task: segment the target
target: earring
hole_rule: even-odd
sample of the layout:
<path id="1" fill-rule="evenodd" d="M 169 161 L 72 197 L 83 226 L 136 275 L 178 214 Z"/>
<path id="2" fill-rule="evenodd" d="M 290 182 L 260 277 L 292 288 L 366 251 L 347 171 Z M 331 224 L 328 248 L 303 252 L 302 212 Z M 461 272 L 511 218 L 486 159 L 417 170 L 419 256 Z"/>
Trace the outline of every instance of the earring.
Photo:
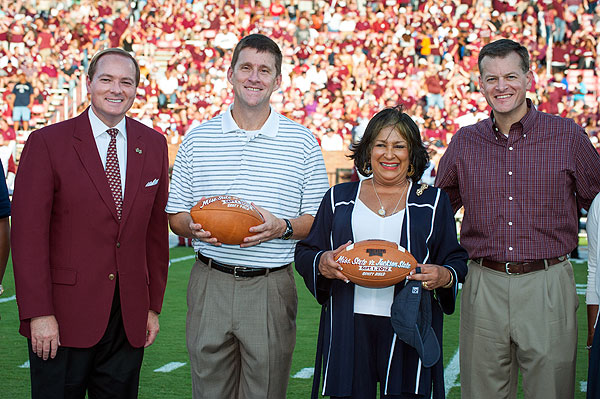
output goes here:
<path id="1" fill-rule="evenodd" d="M 372 173 L 372 168 L 370 163 L 368 163 L 367 165 L 366 163 L 365 170 L 366 174 L 368 175 Z"/>
<path id="2" fill-rule="evenodd" d="M 415 171 L 415 169 L 413 165 L 411 164 L 410 163 L 407 171 L 407 176 L 410 177 L 414 175 Z"/>

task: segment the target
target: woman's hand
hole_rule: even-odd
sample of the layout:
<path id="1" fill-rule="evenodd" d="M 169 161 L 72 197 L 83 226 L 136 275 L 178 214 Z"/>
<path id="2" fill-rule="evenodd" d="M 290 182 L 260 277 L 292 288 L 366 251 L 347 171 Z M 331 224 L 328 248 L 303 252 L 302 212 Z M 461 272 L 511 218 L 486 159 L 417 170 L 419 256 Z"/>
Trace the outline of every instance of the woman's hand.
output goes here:
<path id="1" fill-rule="evenodd" d="M 352 243 L 349 240 L 348 242 L 340 246 L 336 249 L 332 251 L 327 251 L 322 254 L 318 267 L 321 275 L 329 279 L 339 279 L 345 282 L 349 282 L 348 278 L 341 273 L 342 268 L 341 265 L 334 261 L 335 257 L 341 252 L 349 245 Z"/>
<path id="2" fill-rule="evenodd" d="M 447 285 L 452 279 L 452 273 L 446 268 L 438 265 L 430 264 L 418 264 L 417 266 L 421 268 L 421 273 L 417 273 L 413 270 L 407 278 L 410 280 L 422 281 L 423 288 L 430 290 L 436 289 Z"/>

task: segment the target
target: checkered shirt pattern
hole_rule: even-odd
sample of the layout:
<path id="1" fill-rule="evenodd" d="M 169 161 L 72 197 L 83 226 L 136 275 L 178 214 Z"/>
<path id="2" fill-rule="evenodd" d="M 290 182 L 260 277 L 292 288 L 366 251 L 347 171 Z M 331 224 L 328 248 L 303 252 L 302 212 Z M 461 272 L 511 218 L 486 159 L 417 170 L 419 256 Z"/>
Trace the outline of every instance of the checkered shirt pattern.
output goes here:
<path id="1" fill-rule="evenodd" d="M 577 245 L 579 228 L 577 211 L 579 207 L 587 209 L 600 188 L 600 158 L 583 129 L 571 120 L 537 111 L 528 99 L 529 111 L 518 123 L 512 124 L 508 138 L 497 130 L 491 118 L 461 129 L 454 135 L 445 154 L 441 159 L 435 184 L 447 192 L 455 210 L 465 206 L 460 238 L 461 244 L 468 252 L 471 259 L 484 258 L 502 262 L 519 262 L 556 257 L 570 253 Z"/>
<path id="2" fill-rule="evenodd" d="M 109 183 L 119 219 L 121 218 L 122 210 L 122 191 L 120 171 L 119 163 L 117 155 L 116 142 L 116 137 L 119 133 L 119 129 L 108 129 L 107 132 L 111 138 L 107 151 L 106 166 L 105 172 Z"/>

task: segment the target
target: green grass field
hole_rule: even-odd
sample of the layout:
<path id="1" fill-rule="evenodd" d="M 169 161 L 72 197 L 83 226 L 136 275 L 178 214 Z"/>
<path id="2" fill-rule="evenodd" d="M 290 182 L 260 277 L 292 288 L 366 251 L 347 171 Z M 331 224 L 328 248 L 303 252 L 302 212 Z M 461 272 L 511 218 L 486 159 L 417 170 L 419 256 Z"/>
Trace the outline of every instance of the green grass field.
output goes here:
<path id="1" fill-rule="evenodd" d="M 175 262 L 171 266 L 162 314 L 160 318 L 161 330 L 155 344 L 146 350 L 141 376 L 140 389 L 140 398 L 146 399 L 165 398 L 182 399 L 191 397 L 191 386 L 189 365 L 185 342 L 186 290 L 189 272 L 194 260 L 189 259 Z M 29 369 L 20 367 L 27 361 L 26 340 L 18 334 L 18 316 L 16 301 L 0 302 L 0 366 L 0 399 L 20 399 L 29 397 Z M 302 279 L 297 276 L 299 302 L 297 339 L 292 368 L 292 377 L 303 369 L 313 367 L 320 308 L 304 286 Z M 576 398 L 584 398 L 586 394 L 580 391 L 580 382 L 587 380 L 587 352 L 585 348 L 586 325 L 585 314 L 585 295 L 579 295 L 580 305 L 578 313 L 579 327 Z M 449 365 L 457 350 L 459 315 L 458 311 L 453 315 L 445 318 L 444 343 L 444 365 Z M 312 378 L 290 378 L 287 398 L 301 399 L 309 398 Z M 574 263 L 576 283 L 580 292 L 584 291 L 581 287 L 586 283 L 586 262 Z M 4 280 L 5 292 L 0 301 L 14 296 L 14 285 L 11 265 L 9 264 Z M 170 251 L 172 260 L 192 255 L 190 248 L 174 248 Z M 155 372 L 154 370 L 173 362 L 185 363 L 184 365 L 169 372 Z M 453 399 L 460 398 L 460 388 L 456 380 L 456 386 L 449 391 L 448 398 Z"/>

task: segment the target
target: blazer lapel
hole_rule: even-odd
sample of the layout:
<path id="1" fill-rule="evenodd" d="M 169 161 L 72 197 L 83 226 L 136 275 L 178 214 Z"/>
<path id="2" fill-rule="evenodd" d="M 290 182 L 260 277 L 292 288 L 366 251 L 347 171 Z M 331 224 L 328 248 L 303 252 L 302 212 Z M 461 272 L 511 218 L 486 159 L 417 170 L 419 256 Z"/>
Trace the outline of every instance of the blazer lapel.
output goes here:
<path id="1" fill-rule="evenodd" d="M 82 114 L 77 117 L 74 134 L 74 148 L 78 155 L 82 164 L 106 205 L 113 215 L 114 219 L 118 221 L 118 217 L 115 204 L 112 195 L 105 172 L 91 128 L 88 115 L 88 108 Z"/>
<path id="2" fill-rule="evenodd" d="M 146 155 L 144 142 L 142 140 L 140 132 L 133 128 L 128 117 L 126 118 L 127 138 L 127 162 L 125 188 L 125 193 L 123 203 L 122 223 L 126 220 L 132 208 L 134 200 L 140 186 L 141 175 L 142 173 L 145 156 Z"/>

